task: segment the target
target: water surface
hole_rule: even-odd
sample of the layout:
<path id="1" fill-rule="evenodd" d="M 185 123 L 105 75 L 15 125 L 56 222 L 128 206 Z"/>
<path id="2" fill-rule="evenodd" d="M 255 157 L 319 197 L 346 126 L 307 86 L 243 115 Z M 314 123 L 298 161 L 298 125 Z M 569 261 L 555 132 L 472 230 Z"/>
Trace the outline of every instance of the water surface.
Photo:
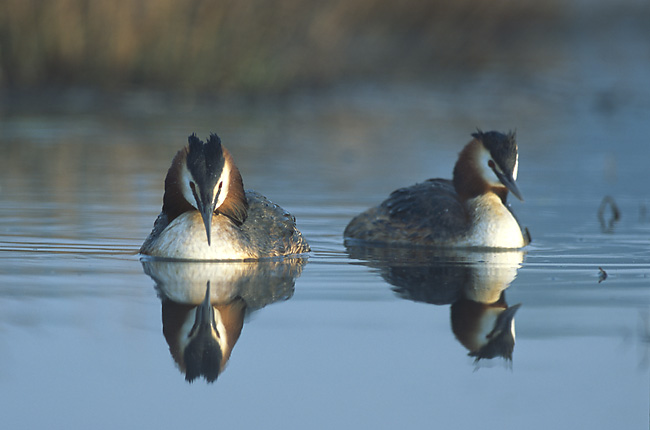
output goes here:
<path id="1" fill-rule="evenodd" d="M 552 73 L 515 83 L 497 74 L 466 82 L 462 87 L 351 85 L 329 93 L 235 106 L 209 102 L 174 101 L 151 94 L 128 94 L 108 110 L 79 105 L 6 111 L 0 122 L 0 372 L 0 412 L 8 428 L 88 428 L 171 428 L 204 425 L 240 428 L 424 428 L 647 428 L 649 418 L 650 348 L 650 223 L 648 183 L 650 91 L 646 82 L 649 61 L 631 46 L 619 54 L 618 73 L 597 55 L 587 55 L 579 62 L 565 61 Z M 193 131 L 204 137 L 217 131 L 240 167 L 246 187 L 257 190 L 293 213 L 313 250 L 308 259 L 270 275 L 258 267 L 230 265 L 197 270 L 203 278 L 188 281 L 187 269 L 163 269 L 164 277 L 142 263 L 136 253 L 160 209 L 164 176 L 173 156 Z M 519 185 L 526 200 L 512 202 L 517 215 L 532 233 L 533 242 L 524 252 L 511 255 L 469 253 L 420 255 L 392 250 L 358 250 L 344 247 L 341 231 L 355 214 L 382 200 L 393 189 L 432 177 L 449 177 L 457 154 L 475 128 L 517 131 L 520 148 Z M 220 312 L 232 319 L 230 357 L 215 383 L 187 382 L 165 327 L 174 311 L 181 320 L 200 302 L 206 280 L 223 282 L 213 292 Z M 495 317 L 518 304 L 514 314 L 516 334 L 511 360 L 498 355 L 476 361 L 476 343 L 462 330 L 485 315 Z M 612 196 L 621 218 L 610 226 L 611 206 L 605 206 L 602 226 L 597 212 L 605 196 Z"/>

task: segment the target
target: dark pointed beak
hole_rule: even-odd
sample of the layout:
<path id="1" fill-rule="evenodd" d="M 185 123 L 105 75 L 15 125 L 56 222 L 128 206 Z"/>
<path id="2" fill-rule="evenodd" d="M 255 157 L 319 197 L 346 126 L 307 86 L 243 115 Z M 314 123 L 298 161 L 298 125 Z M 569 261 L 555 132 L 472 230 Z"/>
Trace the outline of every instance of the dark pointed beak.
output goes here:
<path id="1" fill-rule="evenodd" d="M 521 201 L 525 201 L 524 200 L 521 193 L 512 175 L 510 174 L 506 174 L 499 172 L 495 170 L 496 175 L 502 184 L 505 185 L 510 192 Z"/>
<path id="2" fill-rule="evenodd" d="M 198 332 L 201 332 L 205 330 L 210 331 L 210 327 L 215 325 L 214 309 L 211 304 L 210 299 L 210 282 L 208 281 L 206 289 L 206 293 L 205 297 L 203 301 L 196 309 L 195 321 L 189 335 L 191 337 Z"/>
<path id="3" fill-rule="evenodd" d="M 214 204 L 218 199 L 221 191 L 220 187 L 216 196 L 212 196 L 211 193 L 205 194 L 202 193 L 200 201 L 197 201 L 199 211 L 201 214 L 206 232 L 208 244 L 210 247 L 211 243 L 211 228 L 212 220 L 214 213 L 215 209 Z"/>
<path id="4" fill-rule="evenodd" d="M 198 209 L 200 213 L 203 220 L 206 232 L 208 244 L 210 247 L 211 241 L 211 229 L 212 219 L 214 212 L 213 201 L 212 196 L 208 195 L 203 195 L 202 192 L 201 199 L 197 198 L 196 194 L 194 195 L 197 200 Z"/>
<path id="5" fill-rule="evenodd" d="M 206 205 L 201 208 L 200 211 L 204 224 L 206 232 L 208 244 L 210 247 L 211 243 L 211 228 L 213 212 L 211 205 Z"/>

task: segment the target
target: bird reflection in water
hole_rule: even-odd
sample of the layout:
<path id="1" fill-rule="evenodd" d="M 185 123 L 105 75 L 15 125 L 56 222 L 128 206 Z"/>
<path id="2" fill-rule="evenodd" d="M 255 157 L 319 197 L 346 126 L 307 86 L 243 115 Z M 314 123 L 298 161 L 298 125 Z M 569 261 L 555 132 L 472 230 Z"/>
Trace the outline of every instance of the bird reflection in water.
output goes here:
<path id="1" fill-rule="evenodd" d="M 278 261 L 236 262 L 191 262 L 151 260 L 147 259 L 142 260 L 144 271 L 155 281 L 158 294 L 162 304 L 163 334 L 168 344 L 171 355 L 188 382 L 192 382 L 201 376 L 208 382 L 214 382 L 223 371 L 240 336 L 246 316 L 274 302 L 289 299 L 293 294 L 295 281 L 300 275 L 306 260 L 301 258 L 292 258 Z"/>
<path id="2" fill-rule="evenodd" d="M 515 342 L 514 317 L 521 304 L 508 306 L 504 292 L 516 277 L 518 269 L 523 261 L 524 253 L 518 250 L 504 250 L 498 251 L 366 246 L 346 246 L 351 259 L 363 260 L 368 266 L 379 269 L 381 276 L 392 285 L 395 293 L 404 299 L 438 305 L 451 305 L 451 328 L 457 340 L 469 351 L 468 355 L 474 357 L 477 364 L 479 360 L 500 357 L 511 363 Z"/>

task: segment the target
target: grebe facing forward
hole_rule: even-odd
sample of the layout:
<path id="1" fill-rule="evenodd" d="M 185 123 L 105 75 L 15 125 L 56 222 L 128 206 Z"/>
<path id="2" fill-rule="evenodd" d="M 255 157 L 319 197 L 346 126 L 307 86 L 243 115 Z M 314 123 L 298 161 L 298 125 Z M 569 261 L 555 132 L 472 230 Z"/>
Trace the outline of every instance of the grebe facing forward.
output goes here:
<path id="1" fill-rule="evenodd" d="M 515 181 L 518 170 L 518 157 L 515 133 L 504 134 L 493 131 L 484 133 L 479 130 L 460 153 L 453 172 L 453 180 L 431 179 L 409 187 L 396 190 L 383 203 L 364 212 L 352 219 L 344 231 L 345 238 L 374 243 L 452 247 L 521 248 L 530 242 L 528 231 L 524 232 L 507 203 L 508 190 L 521 200 L 523 199 Z"/>
<path id="2" fill-rule="evenodd" d="M 166 177 L 162 211 L 154 223 L 153 230 L 140 249 L 141 254 L 172 259 L 197 260 L 254 260 L 262 258 L 282 256 L 309 252 L 310 248 L 296 227 L 294 217 L 256 192 L 244 190 L 241 176 L 229 152 L 221 144 L 219 137 L 213 133 L 205 144 L 193 134 L 188 139 L 189 145 L 178 152 L 173 160 Z"/>

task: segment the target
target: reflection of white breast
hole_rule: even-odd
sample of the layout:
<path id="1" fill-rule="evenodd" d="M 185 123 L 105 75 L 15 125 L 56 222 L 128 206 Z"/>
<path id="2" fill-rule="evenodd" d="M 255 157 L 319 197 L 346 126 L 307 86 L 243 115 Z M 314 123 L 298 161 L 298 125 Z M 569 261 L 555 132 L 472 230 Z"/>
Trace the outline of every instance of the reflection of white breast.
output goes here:
<path id="1" fill-rule="evenodd" d="M 472 278 L 470 282 L 464 286 L 464 293 L 465 297 L 476 302 L 489 304 L 494 303 L 499 299 L 501 294 L 516 278 L 518 269 L 523 261 L 524 255 L 522 251 L 516 251 L 483 252 L 472 254 L 475 259 L 472 263 Z"/>
<path id="2" fill-rule="evenodd" d="M 177 303 L 197 305 L 203 302 L 205 296 L 207 283 L 210 282 L 210 301 L 213 305 L 227 303 L 238 297 L 244 299 L 250 309 L 257 309 L 275 301 L 285 299 L 292 295 L 295 279 L 300 276 L 305 259 L 295 258 L 287 258 L 280 260 L 268 260 L 252 262 L 197 262 L 179 261 L 141 260 L 145 273 L 154 279 L 158 288 L 165 297 Z"/>
<path id="3" fill-rule="evenodd" d="M 474 198 L 467 201 L 468 208 L 472 217 L 472 226 L 467 239 L 469 246 L 500 248 L 520 248 L 525 246 L 525 241 L 520 227 L 517 221 L 512 214 L 502 203 L 500 198 L 495 193 L 487 193 Z"/>

